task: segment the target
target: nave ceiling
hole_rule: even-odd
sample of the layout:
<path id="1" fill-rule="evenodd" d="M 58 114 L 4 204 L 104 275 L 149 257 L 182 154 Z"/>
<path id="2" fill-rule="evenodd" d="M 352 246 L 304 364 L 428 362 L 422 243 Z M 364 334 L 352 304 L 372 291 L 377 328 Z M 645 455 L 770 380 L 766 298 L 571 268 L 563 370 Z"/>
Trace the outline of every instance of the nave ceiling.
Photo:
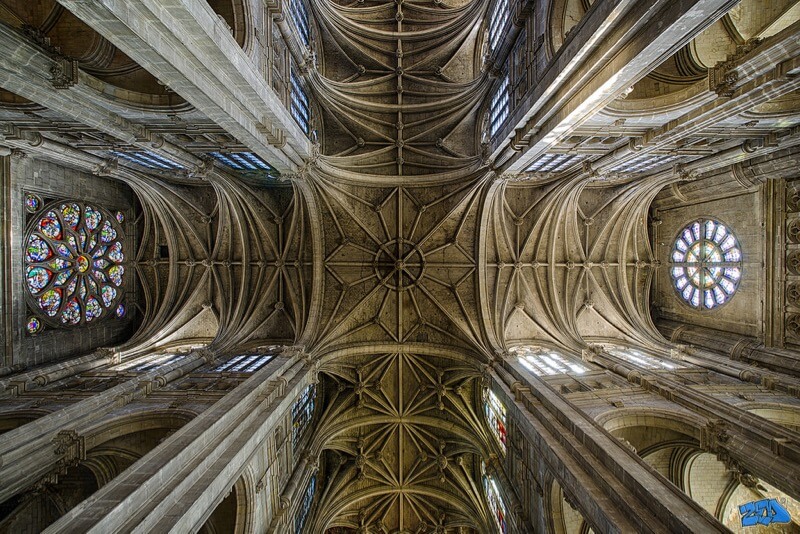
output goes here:
<path id="1" fill-rule="evenodd" d="M 111 99 L 107 124 L 130 122 L 141 135 L 121 140 L 73 120 L 65 110 L 32 106 L 4 92 L 14 104 L 0 108 L 7 142 L 47 159 L 46 148 L 65 145 L 90 156 L 69 162 L 81 170 L 120 178 L 134 190 L 141 208 L 139 250 L 132 265 L 140 283 L 141 328 L 119 351 L 131 355 L 178 342 L 204 344 L 222 352 L 278 344 L 295 345 L 315 360 L 325 402 L 309 453 L 321 459 L 326 480 L 312 532 L 334 527 L 340 532 L 489 532 L 492 518 L 475 484 L 492 451 L 481 413 L 485 366 L 519 345 L 536 344 L 578 353 L 595 343 L 616 342 L 661 349 L 668 347 L 651 320 L 651 284 L 664 271 L 651 247 L 649 210 L 656 196 L 678 195 L 704 172 L 729 168 L 734 179 L 748 158 L 794 148 L 798 143 L 797 93 L 800 83 L 796 56 L 775 70 L 767 57 L 785 45 L 795 2 L 770 2 L 768 11 L 747 0 L 721 16 L 734 2 L 718 2 L 721 18 L 712 24 L 698 24 L 673 43 L 675 52 L 605 96 L 611 104 L 573 102 L 582 92 L 559 93 L 573 78 L 538 87 L 544 68 L 565 47 L 572 47 L 603 6 L 577 0 L 525 4 L 513 13 L 508 39 L 491 51 L 485 40 L 490 1 L 397 1 L 392 2 L 311 0 L 315 39 L 297 69 L 312 97 L 312 151 L 300 158 L 294 141 L 281 145 L 270 115 L 249 107 L 261 120 L 257 137 L 274 150 L 287 146 L 280 182 L 269 176 L 233 172 L 203 156 L 207 151 L 244 149 L 251 140 L 180 96 L 182 85 L 169 89 L 128 57 L 125 40 L 92 31 L 92 48 L 76 51 L 65 44 L 58 25 L 73 15 L 56 4 L 47 16 L 27 17 L 67 54 L 82 57 L 81 70 L 99 81 L 81 79 L 76 88 L 96 103 Z M 513 69 L 513 105 L 537 104 L 515 114 L 492 139 L 485 116 L 493 93 L 504 73 L 499 55 L 516 57 L 510 41 L 523 31 L 539 35 Z M 144 147 L 183 158 L 179 172 L 152 172 L 111 155 L 110 151 Z M 726 61 L 745 61 L 749 73 L 723 87 L 709 86 L 709 73 Z M 135 87 L 148 98 L 117 91 L 115 64 L 136 72 Z M 224 8 L 237 43 L 244 46 L 239 2 Z M 617 21 L 636 2 L 618 2 Z M 747 55 L 760 45 L 767 51 L 758 59 Z M 654 1 L 654 14 L 670 6 Z M 576 110 L 566 125 L 555 121 Z"/>

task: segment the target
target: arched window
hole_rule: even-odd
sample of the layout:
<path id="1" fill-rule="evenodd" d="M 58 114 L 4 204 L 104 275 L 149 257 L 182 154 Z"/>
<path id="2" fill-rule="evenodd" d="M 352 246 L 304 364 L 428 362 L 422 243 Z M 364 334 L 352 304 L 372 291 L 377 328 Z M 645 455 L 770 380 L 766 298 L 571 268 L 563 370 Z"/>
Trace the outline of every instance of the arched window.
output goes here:
<path id="1" fill-rule="evenodd" d="M 310 109 L 308 97 L 303 86 L 294 69 L 292 68 L 290 78 L 291 83 L 290 100 L 290 109 L 292 116 L 306 135 L 310 133 Z"/>
<path id="2" fill-rule="evenodd" d="M 241 355 L 237 355 L 218 365 L 212 369 L 212 372 L 226 372 L 249 373 L 254 373 L 266 365 L 273 357 L 273 355 L 265 354 L 245 354 Z"/>
<path id="3" fill-rule="evenodd" d="M 510 111 L 509 106 L 509 81 L 507 73 L 499 84 L 491 100 L 489 116 L 490 132 L 492 138 L 500 129 L 508 117 Z"/>
<path id="4" fill-rule="evenodd" d="M 32 220 L 26 236 L 25 270 L 28 305 L 50 326 L 72 327 L 86 324 L 110 316 L 124 317 L 125 307 L 121 304 L 125 283 L 125 240 L 121 225 L 123 214 L 119 212 L 114 216 L 102 208 L 76 201 L 52 202 L 41 210 L 41 214 Z M 34 333 L 42 327 L 41 323 L 34 317 L 28 320 L 28 331 Z"/>
<path id="5" fill-rule="evenodd" d="M 496 438 L 504 454 L 506 452 L 507 440 L 507 429 L 506 408 L 493 391 L 488 390 L 484 403 L 486 418 L 492 433 Z"/>
<path id="6" fill-rule="evenodd" d="M 301 0 L 289 0 L 289 8 L 290 14 L 301 40 L 306 47 L 310 46 L 310 29 L 308 12 L 305 3 Z"/>
<path id="7" fill-rule="evenodd" d="M 508 530 L 507 517 L 507 511 L 501 497 L 495 481 L 491 476 L 485 473 L 483 479 L 485 492 L 488 504 L 496 525 L 501 534 L 507 534 Z"/>
<path id="8" fill-rule="evenodd" d="M 157 353 L 138 358 L 122 363 L 108 369 L 114 371 L 142 372 L 146 372 L 161 366 L 178 362 L 187 357 L 187 353 L 179 353 L 170 352 L 168 353 Z"/>
<path id="9" fill-rule="evenodd" d="M 671 275 L 674 286 L 680 298 L 692 307 L 701 310 L 711 310 L 727 302 L 734 294 L 738 287 L 742 271 L 742 255 L 740 246 L 736 238 L 727 226 L 716 220 L 703 218 L 696 220 L 684 227 L 675 239 L 671 256 Z"/>
<path id="10" fill-rule="evenodd" d="M 530 347 L 519 347 L 514 350 L 523 366 L 537 376 L 549 376 L 561 374 L 582 374 L 589 371 L 582 361 L 576 361 L 557 352 L 553 351 L 545 351 Z"/>
<path id="11" fill-rule="evenodd" d="M 316 474 L 311 476 L 311 477 L 304 493 L 303 499 L 297 512 L 295 518 L 295 534 L 301 534 L 309 515 L 313 501 L 316 485 Z"/>
<path id="12" fill-rule="evenodd" d="M 510 15 L 508 0 L 497 0 L 489 18 L 489 29 L 488 27 L 489 42 L 491 50 L 495 50 L 500 42 L 500 40 Z"/>
<path id="13" fill-rule="evenodd" d="M 637 350 L 626 348 L 621 348 L 615 347 L 605 349 L 608 353 L 635 364 L 646 369 L 655 370 L 673 370 L 685 367 L 677 363 L 654 357 Z"/>
<path id="14" fill-rule="evenodd" d="M 292 409 L 293 427 L 293 446 L 296 446 L 313 416 L 315 406 L 316 394 L 316 384 L 311 384 L 305 388 L 300 397 L 294 404 Z"/>

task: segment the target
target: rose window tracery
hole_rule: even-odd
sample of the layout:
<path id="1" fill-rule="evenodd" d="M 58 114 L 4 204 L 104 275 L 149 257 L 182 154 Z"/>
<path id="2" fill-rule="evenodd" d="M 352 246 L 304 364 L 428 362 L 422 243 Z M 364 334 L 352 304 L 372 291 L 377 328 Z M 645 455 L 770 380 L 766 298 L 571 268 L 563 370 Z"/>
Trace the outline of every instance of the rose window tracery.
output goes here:
<path id="1" fill-rule="evenodd" d="M 122 213 L 113 216 L 104 209 L 76 201 L 53 202 L 40 211 L 30 224 L 26 237 L 25 266 L 25 280 L 29 304 L 51 326 L 74 326 L 93 322 L 103 317 L 124 315 L 124 307 L 121 303 L 124 291 L 125 269 L 124 235 L 120 226 Z"/>
<path id="2" fill-rule="evenodd" d="M 674 286 L 680 297 L 693 308 L 708 310 L 715 308 L 727 302 L 735 293 L 739 285 L 742 272 L 742 252 L 738 241 L 729 228 L 717 220 L 709 219 L 699 219 L 686 226 L 676 237 L 671 256 L 671 274 Z"/>

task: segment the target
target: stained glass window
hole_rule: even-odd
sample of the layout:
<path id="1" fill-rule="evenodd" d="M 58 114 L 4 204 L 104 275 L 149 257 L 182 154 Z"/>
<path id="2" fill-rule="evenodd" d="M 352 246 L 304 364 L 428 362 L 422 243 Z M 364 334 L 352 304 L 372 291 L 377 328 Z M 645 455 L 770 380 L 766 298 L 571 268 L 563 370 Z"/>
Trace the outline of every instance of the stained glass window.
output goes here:
<path id="1" fill-rule="evenodd" d="M 298 31 L 298 33 L 304 45 L 309 46 L 310 44 L 310 29 L 308 13 L 307 9 L 303 0 L 290 0 L 289 7 L 291 17 Z"/>
<path id="2" fill-rule="evenodd" d="M 125 257 L 124 236 L 117 220 L 103 209 L 76 201 L 54 202 L 42 209 L 41 214 L 32 221 L 26 237 L 25 277 L 29 306 L 40 311 L 44 320 L 52 325 L 73 326 L 89 323 L 106 316 L 112 316 L 123 296 L 125 279 Z"/>
<path id="3" fill-rule="evenodd" d="M 293 430 L 293 445 L 297 444 L 303 435 L 306 428 L 312 419 L 314 411 L 316 396 L 316 384 L 311 384 L 305 388 L 300 397 L 294 404 L 292 408 Z"/>
<path id="4" fill-rule="evenodd" d="M 313 502 L 316 486 L 316 474 L 314 474 L 309 481 L 303 496 L 303 500 L 300 505 L 295 517 L 295 534 L 301 534 L 309 515 Z"/>
<path id="5" fill-rule="evenodd" d="M 509 19 L 510 14 L 508 0 L 497 0 L 489 18 L 489 43 L 492 50 L 496 49 L 499 43 L 506 25 Z"/>
<path id="6" fill-rule="evenodd" d="M 740 282 L 742 271 L 742 252 L 738 241 L 729 228 L 717 220 L 709 219 L 698 219 L 683 228 L 676 238 L 672 251 L 670 271 L 674 286 L 680 298 L 692 307 L 701 310 L 711 310 L 727 302 L 735 293 Z"/>
<path id="7" fill-rule="evenodd" d="M 515 351 L 524 367 L 537 376 L 549 376 L 563 374 L 583 374 L 589 369 L 581 362 L 574 360 L 554 351 L 549 351 L 533 350 L 529 347 L 519 347 Z"/>
<path id="8" fill-rule="evenodd" d="M 139 358 L 126 362 L 120 364 L 111 368 L 112 371 L 121 371 L 146 372 L 162 366 L 178 362 L 187 357 L 187 354 L 163 353 L 151 354 L 143 358 Z"/>
<path id="9" fill-rule="evenodd" d="M 253 373 L 260 369 L 270 361 L 273 357 L 272 355 L 260 354 L 245 354 L 235 356 L 215 367 L 212 371 L 217 372 L 228 372 Z"/>
<path id="10" fill-rule="evenodd" d="M 233 169 L 241 171 L 265 171 L 268 173 L 276 173 L 275 169 L 265 161 L 257 155 L 251 152 L 231 152 L 227 153 L 217 152 L 211 152 L 208 154 L 221 163 Z"/>
<path id="11" fill-rule="evenodd" d="M 166 171 L 171 170 L 177 170 L 184 169 L 183 165 L 152 152 L 148 151 L 140 151 L 128 152 L 112 151 L 110 155 L 141 166 L 149 169 Z"/>
<path id="12" fill-rule="evenodd" d="M 40 198 L 36 195 L 32 194 L 25 194 L 25 207 L 30 213 L 34 213 L 40 209 L 42 202 Z"/>
<path id="13" fill-rule="evenodd" d="M 290 108 L 292 116 L 304 132 L 308 135 L 310 126 L 310 110 L 308 97 L 300 80 L 292 68 L 290 79 L 291 83 L 290 100 Z"/>
<path id="14" fill-rule="evenodd" d="M 509 98 L 509 80 L 507 74 L 500 82 L 492 98 L 490 106 L 490 136 L 494 136 L 500 129 L 508 117 L 510 111 Z"/>
<path id="15" fill-rule="evenodd" d="M 490 429 L 497 439 L 503 452 L 505 453 L 507 444 L 507 433 L 506 408 L 493 391 L 489 390 L 484 403 L 486 416 Z"/>
<path id="16" fill-rule="evenodd" d="M 508 534 L 507 512 L 494 479 L 488 475 L 484 475 L 484 487 L 490 510 L 500 533 L 503 534 Z"/>
<path id="17" fill-rule="evenodd" d="M 633 363 L 646 369 L 657 370 L 665 369 L 668 370 L 683 368 L 684 366 L 675 362 L 655 357 L 634 349 L 612 347 L 614 348 L 605 348 L 608 353 Z"/>

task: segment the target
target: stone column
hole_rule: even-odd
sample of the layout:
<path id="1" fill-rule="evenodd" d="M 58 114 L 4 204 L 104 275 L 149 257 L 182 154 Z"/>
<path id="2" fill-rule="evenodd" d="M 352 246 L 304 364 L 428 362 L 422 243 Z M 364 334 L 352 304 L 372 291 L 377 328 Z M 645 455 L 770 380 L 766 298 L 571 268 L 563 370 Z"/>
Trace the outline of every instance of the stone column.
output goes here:
<path id="1" fill-rule="evenodd" d="M 154 390 L 192 371 L 208 361 L 211 355 L 208 350 L 194 351 L 178 362 L 161 366 L 118 385 L 16 429 L 0 435 L 0 503 L 44 478 L 56 476 L 86 457 L 80 429 L 103 417 L 107 413 L 136 399 L 144 397 Z"/>
<path id="2" fill-rule="evenodd" d="M 310 372 L 304 362 L 278 356 L 231 392 L 168 438 L 139 461 L 64 516 L 49 528 L 47 532 L 126 532 L 134 530 L 160 532 L 187 532 L 199 530 L 241 475 L 247 466 L 263 448 L 296 397 L 309 380 Z"/>
<path id="3" fill-rule="evenodd" d="M 493 366 L 493 390 L 509 408 L 509 416 L 515 419 L 516 427 L 537 451 L 537 455 L 567 494 L 571 495 L 576 506 L 596 532 L 727 532 L 726 528 L 676 487 L 668 482 L 633 452 L 618 441 L 591 418 L 564 398 L 551 386 L 529 372 L 514 358 Z"/>
<path id="4" fill-rule="evenodd" d="M 20 374 L 16 374 L 0 381 L 0 398 L 7 396 L 14 396 L 48 384 L 57 380 L 68 377 L 119 361 L 118 357 L 112 349 L 101 348 L 87 355 L 61 362 Z"/>

